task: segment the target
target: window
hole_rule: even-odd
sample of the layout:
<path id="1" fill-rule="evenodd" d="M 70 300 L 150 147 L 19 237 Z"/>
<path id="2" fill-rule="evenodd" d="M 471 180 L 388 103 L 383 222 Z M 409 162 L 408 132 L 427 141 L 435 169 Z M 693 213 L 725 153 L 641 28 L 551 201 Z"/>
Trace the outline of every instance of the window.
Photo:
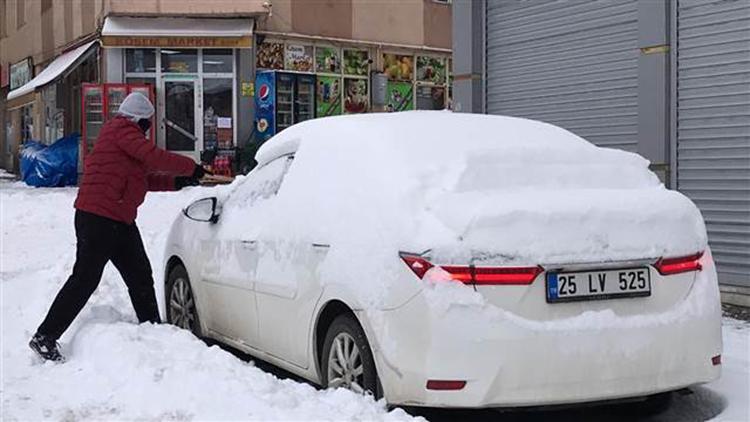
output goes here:
<path id="1" fill-rule="evenodd" d="M 204 144 L 203 146 L 204 150 L 209 150 L 217 147 L 222 148 L 230 148 L 233 143 L 233 123 L 232 119 L 233 113 L 233 90 L 231 78 L 205 78 L 203 82 L 203 129 L 204 135 L 203 140 Z"/>
<path id="2" fill-rule="evenodd" d="M 233 73 L 233 50 L 229 49 L 203 49 L 203 73 Z"/>
<path id="3" fill-rule="evenodd" d="M 152 73 L 156 72 L 156 49 L 126 49 L 126 72 L 131 73 Z"/>
<path id="4" fill-rule="evenodd" d="M 227 204 L 227 207 L 236 206 L 253 206 L 277 194 L 280 188 L 284 178 L 293 161 L 293 155 L 286 155 L 278 158 L 262 166 L 258 167 L 248 174 L 247 179 L 233 192 L 231 197 Z"/>
<path id="5" fill-rule="evenodd" d="M 161 49 L 161 71 L 171 73 L 197 73 L 198 69 L 197 63 L 198 53 L 197 49 Z"/>

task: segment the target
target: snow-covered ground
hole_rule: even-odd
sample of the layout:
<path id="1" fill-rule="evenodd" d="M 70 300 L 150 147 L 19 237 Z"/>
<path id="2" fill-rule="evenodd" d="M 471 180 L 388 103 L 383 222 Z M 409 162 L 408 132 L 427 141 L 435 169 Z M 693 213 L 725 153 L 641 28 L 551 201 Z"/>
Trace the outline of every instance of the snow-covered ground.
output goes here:
<path id="1" fill-rule="evenodd" d="M 277 378 L 215 346 L 209 347 L 188 333 L 167 325 L 137 325 L 125 288 L 113 267 L 106 268 L 101 285 L 85 309 L 60 341 L 68 360 L 64 365 L 42 364 L 34 359 L 26 344 L 72 267 L 75 255 L 72 205 L 76 192 L 75 188 L 52 189 L 32 189 L 18 182 L 0 181 L 0 304 L 2 313 L 0 317 L 2 420 L 301 420 L 405 420 L 411 417 L 401 409 L 388 411 L 383 403 L 342 390 L 319 390 L 307 384 Z M 670 410 L 656 420 L 700 420 L 713 417 L 725 421 L 748 421 L 750 394 L 750 324 L 725 318 L 724 333 L 723 377 L 715 383 L 694 389 L 694 394 L 678 397 Z M 166 234 L 173 217 L 202 188 L 194 188 L 178 193 L 151 193 L 139 212 L 138 222 L 153 267 L 158 298 L 163 298 L 161 261 Z"/>

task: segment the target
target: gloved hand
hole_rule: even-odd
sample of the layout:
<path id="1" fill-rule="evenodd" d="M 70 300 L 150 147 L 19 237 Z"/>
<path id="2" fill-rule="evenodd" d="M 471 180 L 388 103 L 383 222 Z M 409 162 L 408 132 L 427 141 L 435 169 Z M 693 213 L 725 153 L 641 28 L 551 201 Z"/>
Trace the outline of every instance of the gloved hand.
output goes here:
<path id="1" fill-rule="evenodd" d="M 191 176 L 177 176 L 174 180 L 174 185 L 176 190 L 179 190 L 185 187 L 190 186 L 195 186 L 199 184 L 199 180 L 194 178 Z"/>
<path id="2" fill-rule="evenodd" d="M 199 164 L 196 164 L 194 171 L 191 177 L 197 181 L 198 181 L 203 178 L 206 174 L 212 174 L 212 173 Z"/>

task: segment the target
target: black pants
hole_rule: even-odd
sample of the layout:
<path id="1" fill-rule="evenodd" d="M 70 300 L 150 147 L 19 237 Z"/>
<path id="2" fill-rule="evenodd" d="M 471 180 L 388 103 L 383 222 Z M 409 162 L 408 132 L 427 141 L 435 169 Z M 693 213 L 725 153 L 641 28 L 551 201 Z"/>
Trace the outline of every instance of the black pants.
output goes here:
<path id="1" fill-rule="evenodd" d="M 55 339 L 59 338 L 69 326 L 84 306 L 99 284 L 106 263 L 111 260 L 121 275 L 128 289 L 133 306 L 140 322 L 160 322 L 153 283 L 152 270 L 138 229 L 135 223 L 130 225 L 82 211 L 75 211 L 75 226 L 77 241 L 76 261 L 71 275 L 56 297 L 45 319 L 39 327 L 37 332 Z"/>

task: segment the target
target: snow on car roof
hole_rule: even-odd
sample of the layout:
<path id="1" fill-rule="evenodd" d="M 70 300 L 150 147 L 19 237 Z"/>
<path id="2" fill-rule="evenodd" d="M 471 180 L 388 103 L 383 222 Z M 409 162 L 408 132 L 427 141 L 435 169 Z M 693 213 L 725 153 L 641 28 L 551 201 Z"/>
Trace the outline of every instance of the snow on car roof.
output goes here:
<path id="1" fill-rule="evenodd" d="M 491 148 L 498 149 L 539 149 L 543 148 L 585 150 L 593 147 L 588 142 L 564 129 L 538 121 L 513 117 L 458 113 L 446 111 L 411 111 L 396 113 L 380 113 L 340 116 L 310 120 L 295 125 L 275 136 L 261 147 L 256 156 L 258 163 L 263 164 L 277 157 L 297 150 L 302 142 L 314 141 L 321 143 L 321 148 L 337 148 L 342 143 L 373 144 L 396 147 L 395 153 L 402 147 L 421 148 L 433 150 L 461 150 L 466 151 Z"/>

